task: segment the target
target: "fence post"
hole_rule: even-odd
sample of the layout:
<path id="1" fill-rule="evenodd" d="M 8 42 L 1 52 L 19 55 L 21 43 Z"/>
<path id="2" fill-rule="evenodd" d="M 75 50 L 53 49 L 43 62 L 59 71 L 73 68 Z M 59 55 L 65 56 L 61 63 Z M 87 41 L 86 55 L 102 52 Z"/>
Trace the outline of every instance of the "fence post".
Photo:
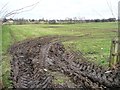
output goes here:
<path id="1" fill-rule="evenodd" d="M 109 63 L 110 67 L 116 66 L 114 65 L 119 63 L 120 65 L 120 0 L 118 3 L 118 38 L 117 39 L 112 41 L 111 49 L 110 54 L 110 62 Z"/>
<path id="2" fill-rule="evenodd" d="M 115 67 L 115 66 L 119 61 L 118 47 L 119 46 L 118 39 L 119 38 L 116 38 L 112 40 L 110 53 L 110 57 L 109 66 L 111 67 Z"/>

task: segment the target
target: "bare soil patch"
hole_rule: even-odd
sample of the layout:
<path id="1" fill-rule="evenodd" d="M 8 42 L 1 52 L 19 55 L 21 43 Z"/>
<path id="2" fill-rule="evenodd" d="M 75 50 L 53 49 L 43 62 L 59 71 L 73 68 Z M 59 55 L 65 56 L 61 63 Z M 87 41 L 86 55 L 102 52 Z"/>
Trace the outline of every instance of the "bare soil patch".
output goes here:
<path id="1" fill-rule="evenodd" d="M 81 52 L 78 53 L 78 52 L 67 51 L 62 43 L 58 41 L 57 36 L 49 36 L 47 37 L 42 37 L 17 43 L 11 46 L 10 51 L 11 56 L 12 54 L 11 67 L 11 77 L 13 84 L 13 88 L 82 88 L 84 89 L 89 88 L 94 89 L 98 88 L 102 89 L 106 87 L 108 88 L 119 87 L 120 87 L 120 73 L 119 68 L 113 69 L 108 70 L 100 66 L 95 65 L 95 64 L 90 62 L 84 58 Z M 61 79 L 57 78 L 56 76 L 61 77 Z M 58 82 L 53 82 L 56 80 Z M 119 67 L 119 63 L 118 66 Z"/>

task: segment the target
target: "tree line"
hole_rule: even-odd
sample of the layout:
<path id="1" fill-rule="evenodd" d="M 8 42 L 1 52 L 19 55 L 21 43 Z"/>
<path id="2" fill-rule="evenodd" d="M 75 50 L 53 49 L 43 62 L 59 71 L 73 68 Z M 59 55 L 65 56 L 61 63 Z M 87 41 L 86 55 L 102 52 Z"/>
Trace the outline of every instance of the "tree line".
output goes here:
<path id="1" fill-rule="evenodd" d="M 82 23 L 96 22 L 114 22 L 118 20 L 115 18 L 101 19 L 86 19 L 82 20 L 78 19 L 52 19 L 54 20 L 43 19 L 45 18 L 37 20 L 33 19 L 23 19 L 25 18 L 17 19 L 11 19 L 13 18 L 8 19 L 4 18 L 3 21 L 4 24 L 42 24 L 40 23 L 49 24 L 69 24 Z"/>

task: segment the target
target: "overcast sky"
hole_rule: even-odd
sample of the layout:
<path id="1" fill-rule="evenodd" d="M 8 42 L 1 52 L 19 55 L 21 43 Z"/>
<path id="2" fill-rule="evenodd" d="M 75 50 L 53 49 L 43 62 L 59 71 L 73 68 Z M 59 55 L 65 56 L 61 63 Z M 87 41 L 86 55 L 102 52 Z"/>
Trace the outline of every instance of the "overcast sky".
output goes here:
<path id="1" fill-rule="evenodd" d="M 118 1 L 120 1 L 120 0 L 0 0 L 0 8 L 1 8 L 7 3 L 8 3 L 5 10 L 10 11 L 33 4 L 34 3 L 39 2 L 36 7 L 31 10 L 30 11 L 15 15 L 14 18 L 18 18 L 37 19 L 43 18 L 48 19 L 64 19 L 68 17 L 71 18 L 75 17 L 80 18 L 91 19 L 100 18 L 98 19 L 104 18 L 117 17 L 118 9 Z M 13 17 L 12 15 L 11 17 Z"/>

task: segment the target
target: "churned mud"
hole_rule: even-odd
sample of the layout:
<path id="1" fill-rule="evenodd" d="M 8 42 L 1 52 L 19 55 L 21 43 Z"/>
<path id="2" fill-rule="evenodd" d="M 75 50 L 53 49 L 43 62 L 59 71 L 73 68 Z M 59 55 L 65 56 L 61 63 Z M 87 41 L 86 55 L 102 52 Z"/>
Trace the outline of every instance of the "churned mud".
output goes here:
<path id="1" fill-rule="evenodd" d="M 78 53 L 70 51 L 67 51 L 62 43 L 57 40 L 56 41 L 57 37 L 55 36 L 45 36 L 47 37 L 42 37 L 17 43 L 11 46 L 10 51 L 11 57 L 12 55 L 11 66 L 11 76 L 13 88 L 60 88 L 82 88 L 84 89 L 89 88 L 94 89 L 98 88 L 103 89 L 107 87 L 107 88 L 120 87 L 120 72 L 119 68 L 118 68 L 112 70 L 108 70 L 102 67 L 98 66 L 93 63 L 90 62 L 83 57 L 82 53 Z M 119 63 L 118 66 L 119 67 Z"/>

